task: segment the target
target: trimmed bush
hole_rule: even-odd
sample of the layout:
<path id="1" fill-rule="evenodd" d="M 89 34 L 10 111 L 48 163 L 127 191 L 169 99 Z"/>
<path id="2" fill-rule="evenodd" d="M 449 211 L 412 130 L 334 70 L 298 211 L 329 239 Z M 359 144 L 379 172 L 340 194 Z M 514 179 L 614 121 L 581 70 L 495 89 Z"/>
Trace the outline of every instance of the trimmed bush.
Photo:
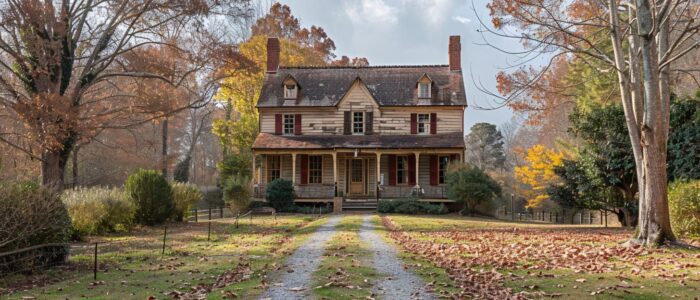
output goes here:
<path id="1" fill-rule="evenodd" d="M 224 201 L 231 211 L 241 211 L 249 206 L 251 199 L 252 190 L 250 178 L 246 176 L 238 175 L 232 175 L 225 180 L 224 185 Z"/>
<path id="2" fill-rule="evenodd" d="M 171 187 L 165 178 L 160 172 L 153 170 L 146 170 L 140 169 L 130 176 L 125 185 L 125 190 L 129 198 L 134 205 L 136 210 L 134 219 L 136 223 L 146 225 L 152 225 L 161 224 L 172 215 L 173 207 L 173 197 Z"/>
<path id="3" fill-rule="evenodd" d="M 295 196 L 293 187 L 292 182 L 287 180 L 281 179 L 277 179 L 267 184 L 265 196 L 271 207 L 275 208 L 278 211 L 294 211 L 294 205 L 293 201 Z"/>
<path id="4" fill-rule="evenodd" d="M 175 221 L 182 222 L 185 218 L 189 217 L 191 211 L 199 201 L 203 199 L 203 194 L 200 190 L 197 185 L 186 183 L 174 183 L 172 186 L 173 201 L 174 205 L 171 218 Z"/>
<path id="5" fill-rule="evenodd" d="M 63 191 L 61 198 L 70 216 L 75 232 L 80 236 L 90 235 L 129 230 L 132 224 L 134 215 L 134 207 L 124 192 L 118 188 L 94 187 L 90 188 L 81 188 Z"/>
<path id="6" fill-rule="evenodd" d="M 419 214 L 444 214 L 448 213 L 448 209 L 442 204 L 437 205 L 419 201 L 413 198 L 409 198 L 405 199 L 400 199 L 391 201 L 387 200 L 378 201 L 378 212 L 383 213 L 389 213 L 412 214 L 410 215 Z"/>
<path id="7" fill-rule="evenodd" d="M 0 182 L 0 206 L 2 210 L 2 217 L 0 217 L 0 252 L 6 252 L 37 245 L 66 242 L 70 239 L 71 231 L 71 222 L 67 212 L 59 197 L 52 195 L 46 190 L 31 182 Z M 16 261 L 13 263 L 0 265 L 0 273 L 23 270 L 39 266 L 56 264 L 64 261 L 68 252 L 68 247 L 54 247 L 49 250 L 40 248 L 30 254 L 37 255 L 30 259 L 23 259 L 26 253 L 18 253 L 16 257 L 5 257 L 6 261 Z"/>
<path id="8" fill-rule="evenodd" d="M 670 185 L 668 196 L 671 222 L 674 232 L 682 236 L 695 235 L 700 235 L 700 180 L 686 181 L 675 182 Z"/>

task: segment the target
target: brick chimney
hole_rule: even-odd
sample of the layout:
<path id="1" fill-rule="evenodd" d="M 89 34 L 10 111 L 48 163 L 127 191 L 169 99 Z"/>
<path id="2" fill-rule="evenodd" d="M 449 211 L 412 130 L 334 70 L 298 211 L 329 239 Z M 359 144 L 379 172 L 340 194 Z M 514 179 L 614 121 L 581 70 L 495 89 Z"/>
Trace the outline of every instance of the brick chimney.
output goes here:
<path id="1" fill-rule="evenodd" d="M 267 73 L 272 74 L 276 73 L 278 69 L 280 56 L 280 47 L 278 38 L 270 37 L 267 41 Z"/>
<path id="2" fill-rule="evenodd" d="M 448 52 L 449 56 L 449 65 L 450 71 L 461 71 L 461 49 L 460 36 L 449 36 L 449 48 Z"/>

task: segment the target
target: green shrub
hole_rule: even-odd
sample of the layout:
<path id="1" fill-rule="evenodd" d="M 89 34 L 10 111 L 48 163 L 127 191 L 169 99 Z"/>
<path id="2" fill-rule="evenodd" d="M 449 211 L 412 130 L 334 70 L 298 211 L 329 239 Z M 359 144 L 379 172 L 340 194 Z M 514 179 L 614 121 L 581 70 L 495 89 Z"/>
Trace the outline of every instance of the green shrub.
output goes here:
<path id="1" fill-rule="evenodd" d="M 277 179 L 267 184 L 265 196 L 271 207 L 275 208 L 278 211 L 288 211 L 294 209 L 294 191 L 293 187 L 292 182 L 287 180 L 281 179 Z"/>
<path id="2" fill-rule="evenodd" d="M 203 199 L 203 194 L 200 190 L 197 185 L 186 183 L 174 183 L 172 186 L 173 201 L 174 205 L 172 213 L 172 219 L 179 222 L 188 217 L 191 211 L 199 201 Z"/>
<path id="3" fill-rule="evenodd" d="M 118 188 L 94 187 L 90 188 L 81 188 L 63 191 L 61 198 L 70 216 L 74 229 L 77 234 L 81 236 L 128 230 L 132 225 L 134 214 L 134 207 L 124 192 Z"/>
<path id="4" fill-rule="evenodd" d="M 34 183 L 28 182 L 0 182 L 0 208 L 2 208 L 2 217 L 0 217 L 0 253 L 36 245 L 52 243 L 62 243 L 70 240 L 71 230 L 70 219 L 66 210 L 60 199 Z M 57 247 L 46 253 L 31 252 L 32 255 L 40 254 L 32 258 L 21 257 L 24 253 L 20 253 L 14 259 L 16 263 L 0 265 L 0 274 L 17 270 L 22 270 L 33 267 L 38 263 L 51 264 L 63 262 L 68 252 L 68 247 Z M 14 260 L 8 256 L 9 261 Z"/>
<path id="5" fill-rule="evenodd" d="M 419 201 L 414 198 L 408 198 L 404 199 L 399 199 L 391 201 L 389 200 L 383 200 L 378 202 L 378 212 L 383 213 L 417 214 L 444 214 L 448 213 L 448 209 L 442 204 L 437 205 Z"/>
<path id="6" fill-rule="evenodd" d="M 147 225 L 153 225 L 162 223 L 171 216 L 173 208 L 173 200 L 172 191 L 170 185 L 165 178 L 160 172 L 153 170 L 146 170 L 140 169 L 133 174 L 128 178 L 125 186 L 125 190 L 129 198 L 135 206 L 136 210 L 134 219 L 136 223 Z"/>
<path id="7" fill-rule="evenodd" d="M 252 191 L 250 177 L 239 175 L 232 175 L 225 180 L 223 192 L 224 196 L 224 201 L 231 211 L 240 211 L 248 207 L 250 203 Z"/>
<path id="8" fill-rule="evenodd" d="M 693 181 L 685 181 L 675 182 L 670 185 L 668 196 L 671 221 L 674 232 L 680 235 L 700 235 L 700 179 Z"/>

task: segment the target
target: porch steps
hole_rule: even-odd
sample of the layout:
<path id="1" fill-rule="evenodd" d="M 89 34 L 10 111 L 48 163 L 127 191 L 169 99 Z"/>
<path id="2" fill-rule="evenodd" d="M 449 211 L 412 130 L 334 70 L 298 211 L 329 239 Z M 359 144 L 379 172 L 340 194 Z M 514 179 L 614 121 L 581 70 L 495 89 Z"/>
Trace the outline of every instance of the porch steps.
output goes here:
<path id="1" fill-rule="evenodd" d="M 343 200 L 343 211 L 376 211 L 377 209 L 377 202 L 376 200 L 364 201 L 349 201 L 345 200 L 344 202 Z"/>

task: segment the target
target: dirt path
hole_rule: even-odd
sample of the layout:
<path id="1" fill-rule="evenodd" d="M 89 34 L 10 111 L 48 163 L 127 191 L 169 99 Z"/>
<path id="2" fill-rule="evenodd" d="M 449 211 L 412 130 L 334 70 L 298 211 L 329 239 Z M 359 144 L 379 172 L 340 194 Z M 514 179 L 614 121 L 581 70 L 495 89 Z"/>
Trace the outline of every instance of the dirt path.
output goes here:
<path id="1" fill-rule="evenodd" d="M 335 225 L 341 220 L 342 216 L 336 215 L 329 218 L 328 222 L 323 225 L 306 240 L 287 260 L 284 267 L 279 270 L 283 273 L 273 277 L 270 288 L 262 294 L 261 299 L 307 299 L 311 297 L 310 285 L 308 286 L 312 280 L 311 276 L 313 272 L 317 270 L 322 258 L 327 242 L 331 239 L 335 232 Z"/>
<path id="2" fill-rule="evenodd" d="M 382 299 L 435 299 L 432 294 L 426 292 L 424 288 L 425 284 L 421 278 L 414 274 L 404 269 L 403 263 L 397 256 L 397 249 L 385 242 L 379 234 L 373 230 L 380 228 L 371 222 L 372 215 L 368 215 L 364 217 L 364 221 L 359 234 L 363 242 L 370 246 L 370 250 L 374 253 L 372 261 L 373 267 L 384 276 L 375 286 L 375 293 Z"/>

